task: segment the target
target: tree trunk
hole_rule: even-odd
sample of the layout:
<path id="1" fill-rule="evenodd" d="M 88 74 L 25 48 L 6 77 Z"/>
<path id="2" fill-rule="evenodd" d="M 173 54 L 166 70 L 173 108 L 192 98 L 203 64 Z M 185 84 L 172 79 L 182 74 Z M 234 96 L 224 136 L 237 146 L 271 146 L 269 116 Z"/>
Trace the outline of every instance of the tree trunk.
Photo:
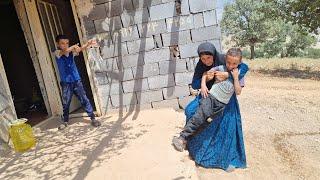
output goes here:
<path id="1" fill-rule="evenodd" d="M 254 45 L 250 45 L 251 58 L 250 56 L 250 58 L 251 60 L 255 58 L 255 54 Z"/>

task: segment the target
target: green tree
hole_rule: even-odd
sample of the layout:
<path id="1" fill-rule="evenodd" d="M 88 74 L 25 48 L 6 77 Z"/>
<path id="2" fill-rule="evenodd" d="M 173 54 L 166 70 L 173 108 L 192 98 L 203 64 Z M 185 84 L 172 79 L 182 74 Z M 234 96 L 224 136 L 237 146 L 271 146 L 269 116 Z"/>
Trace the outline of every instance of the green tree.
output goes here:
<path id="1" fill-rule="evenodd" d="M 318 34 L 318 33 L 320 26 L 320 0 L 267 0 L 268 2 L 272 2 L 277 6 L 275 16 L 279 16 L 282 17 L 288 22 L 299 25 L 301 27 L 306 28 L 309 32 L 313 33 Z"/>
<path id="2" fill-rule="evenodd" d="M 270 9 L 270 4 L 260 0 L 237 0 L 233 3 L 225 6 L 222 18 L 221 25 L 222 31 L 227 34 L 231 35 L 231 39 L 235 42 L 237 46 L 245 47 L 246 46 L 250 46 L 250 52 L 251 54 L 250 59 L 254 59 L 255 53 L 255 46 L 259 43 L 266 41 L 268 37 L 268 22 L 270 19 L 268 16 L 267 10 Z"/>
<path id="3" fill-rule="evenodd" d="M 278 19 L 270 22 L 269 27 L 270 25 L 269 32 L 269 38 L 259 46 L 259 50 L 263 53 L 264 57 L 271 57 L 280 55 L 281 57 L 296 56 L 303 50 L 316 42 L 315 37 L 305 31 L 302 31 L 300 26 L 290 23 L 288 23 L 283 20 L 279 18 Z"/>

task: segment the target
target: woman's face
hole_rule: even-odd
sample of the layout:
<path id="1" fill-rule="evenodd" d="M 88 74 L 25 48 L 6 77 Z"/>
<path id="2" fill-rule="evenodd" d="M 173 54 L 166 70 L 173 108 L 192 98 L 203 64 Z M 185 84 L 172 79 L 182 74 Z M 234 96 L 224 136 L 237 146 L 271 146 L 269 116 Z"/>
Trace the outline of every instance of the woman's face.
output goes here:
<path id="1" fill-rule="evenodd" d="M 204 65 L 205 64 L 207 66 L 212 66 L 214 62 L 214 59 L 212 55 L 201 55 L 200 59 Z"/>

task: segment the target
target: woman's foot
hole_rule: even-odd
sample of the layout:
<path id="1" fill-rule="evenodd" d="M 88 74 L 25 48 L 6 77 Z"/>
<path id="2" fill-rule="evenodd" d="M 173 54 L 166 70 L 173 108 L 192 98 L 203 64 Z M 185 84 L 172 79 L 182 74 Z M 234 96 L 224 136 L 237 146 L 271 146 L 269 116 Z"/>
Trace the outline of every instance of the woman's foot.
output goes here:
<path id="1" fill-rule="evenodd" d="M 172 139 L 172 143 L 176 150 L 181 152 L 185 150 L 184 149 L 186 148 L 186 141 L 185 139 L 181 137 L 176 137 L 176 136 Z"/>

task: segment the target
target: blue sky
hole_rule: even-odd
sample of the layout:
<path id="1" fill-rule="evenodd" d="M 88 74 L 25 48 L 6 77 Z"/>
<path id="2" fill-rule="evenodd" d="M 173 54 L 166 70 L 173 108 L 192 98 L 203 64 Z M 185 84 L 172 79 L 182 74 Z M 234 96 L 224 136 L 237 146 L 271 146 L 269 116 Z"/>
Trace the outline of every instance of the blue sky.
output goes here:
<path id="1" fill-rule="evenodd" d="M 223 9 L 226 4 L 234 2 L 234 0 L 219 0 L 215 1 L 218 3 L 216 5 L 217 9 L 216 9 L 218 21 L 220 21 L 222 17 Z"/>

